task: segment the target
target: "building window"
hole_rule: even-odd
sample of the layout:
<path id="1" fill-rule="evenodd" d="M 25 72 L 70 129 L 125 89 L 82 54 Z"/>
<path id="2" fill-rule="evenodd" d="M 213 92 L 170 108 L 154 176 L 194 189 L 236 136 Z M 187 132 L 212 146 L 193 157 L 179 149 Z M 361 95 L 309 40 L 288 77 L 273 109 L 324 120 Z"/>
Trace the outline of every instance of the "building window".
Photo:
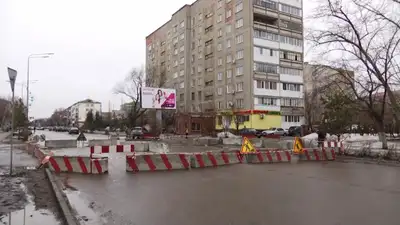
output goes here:
<path id="1" fill-rule="evenodd" d="M 236 13 L 237 13 L 243 10 L 243 2 L 240 2 L 240 3 L 236 5 Z"/>
<path id="2" fill-rule="evenodd" d="M 178 49 L 176 47 L 174 50 L 174 55 L 177 55 L 178 53 Z"/>
<path id="3" fill-rule="evenodd" d="M 299 69 L 289 68 L 284 67 L 280 67 L 280 74 L 284 74 L 293 75 L 302 76 L 303 74 L 303 70 Z"/>
<path id="4" fill-rule="evenodd" d="M 241 83 L 237 83 L 236 86 L 236 91 L 239 92 L 243 91 L 243 82 L 239 82 Z"/>
<path id="5" fill-rule="evenodd" d="M 273 65 L 264 63 L 260 63 L 256 62 L 254 64 L 254 71 L 259 72 L 268 73 L 272 73 L 277 74 L 278 70 L 278 66 L 277 65 Z"/>
<path id="6" fill-rule="evenodd" d="M 198 66 L 198 70 L 197 68 L 198 73 L 201 73 L 203 70 L 202 66 Z"/>
<path id="7" fill-rule="evenodd" d="M 243 25 L 243 18 L 236 20 L 236 24 L 235 27 L 237 28 L 241 28 Z"/>
<path id="8" fill-rule="evenodd" d="M 218 37 L 222 37 L 223 33 L 222 29 L 219 29 L 218 32 Z"/>
<path id="9" fill-rule="evenodd" d="M 184 70 L 180 70 L 180 76 L 184 76 Z"/>
<path id="10" fill-rule="evenodd" d="M 302 55 L 303 54 L 299 53 L 284 51 L 280 51 L 280 59 L 285 59 L 295 61 L 302 62 Z"/>
<path id="11" fill-rule="evenodd" d="M 222 87 L 219 87 L 217 90 L 217 94 L 220 95 L 222 95 Z"/>
<path id="12" fill-rule="evenodd" d="M 233 87 L 231 85 L 229 85 L 227 86 L 226 87 L 228 95 L 229 93 L 233 93 Z"/>
<path id="13" fill-rule="evenodd" d="M 230 18 L 232 15 L 232 11 L 230 10 L 229 9 L 226 13 L 226 18 Z"/>
<path id="14" fill-rule="evenodd" d="M 255 29 L 254 32 L 254 36 L 255 38 L 259 38 L 273 41 L 279 41 L 279 35 L 277 34 L 272 33 L 261 30 L 259 30 Z"/>
<path id="15" fill-rule="evenodd" d="M 191 130 L 194 131 L 200 131 L 201 129 L 201 124 L 199 123 L 194 123 L 194 121 L 191 125 Z"/>
<path id="16" fill-rule="evenodd" d="M 219 0 L 217 4 L 217 7 L 218 9 L 222 7 L 223 3 L 223 1 L 221 0 Z"/>
<path id="17" fill-rule="evenodd" d="M 221 81 L 223 76 L 223 73 L 222 72 L 218 72 L 217 76 L 217 80 Z"/>
<path id="18" fill-rule="evenodd" d="M 202 13 L 199 13 L 198 15 L 198 19 L 200 22 L 203 18 L 203 17 Z"/>
<path id="19" fill-rule="evenodd" d="M 174 72 L 173 74 L 173 78 L 177 78 L 178 76 L 178 72 Z"/>
<path id="20" fill-rule="evenodd" d="M 260 55 L 266 55 L 268 54 L 269 56 L 273 56 L 276 54 L 273 52 L 276 52 L 272 49 L 270 49 L 262 47 L 256 46 L 255 48 L 254 46 L 254 51 L 257 52 L 259 52 Z"/>
<path id="21" fill-rule="evenodd" d="M 232 76 L 232 70 L 227 70 L 226 72 L 226 76 L 227 78 L 231 78 Z"/>
<path id="22" fill-rule="evenodd" d="M 217 18 L 217 23 L 220 23 L 222 20 L 222 14 L 219 14 Z"/>
<path id="23" fill-rule="evenodd" d="M 184 28 L 185 24 L 185 22 L 183 20 L 180 24 L 180 27 L 183 28 Z"/>
<path id="24" fill-rule="evenodd" d="M 182 90 L 184 87 L 184 82 L 181 82 L 179 86 Z"/>
<path id="25" fill-rule="evenodd" d="M 268 81 L 264 81 L 258 80 L 256 82 L 256 87 L 260 89 L 266 89 L 273 90 L 277 90 L 277 82 Z"/>
<path id="26" fill-rule="evenodd" d="M 218 107 L 217 105 L 218 109 L 222 109 L 222 102 L 220 101 L 218 101 Z M 221 119 L 223 118 L 221 117 L 220 117 Z M 222 125 L 222 120 L 221 123 Z"/>
<path id="27" fill-rule="evenodd" d="M 184 50 L 184 45 L 180 47 L 180 52 L 183 52 Z"/>
<path id="28" fill-rule="evenodd" d="M 244 99 L 236 99 L 236 108 L 244 108 Z"/>
<path id="29" fill-rule="evenodd" d="M 222 62 L 222 58 L 218 58 L 217 64 L 219 65 L 217 66 L 222 66 L 223 60 Z"/>
<path id="30" fill-rule="evenodd" d="M 291 37 L 280 35 L 280 38 L 279 39 L 281 43 L 283 43 L 292 45 L 301 47 L 303 46 L 303 42 L 302 40 L 297 38 Z"/>
<path id="31" fill-rule="evenodd" d="M 236 76 L 240 76 L 244 74 L 244 71 L 243 66 L 238 66 L 236 69 Z"/>
<path id="32" fill-rule="evenodd" d="M 299 8 L 292 6 L 291 6 L 284 4 L 280 4 L 280 11 L 293 15 L 301 17 L 302 15 L 302 10 Z"/>
<path id="33" fill-rule="evenodd" d="M 304 100 L 300 98 L 283 98 L 281 101 L 281 106 L 292 107 L 303 107 L 304 105 Z"/>
<path id="34" fill-rule="evenodd" d="M 300 86 L 302 85 L 298 84 L 286 83 L 282 83 L 282 89 L 285 90 L 291 91 L 295 91 L 299 92 L 300 90 Z"/>
<path id="35" fill-rule="evenodd" d="M 277 98 L 273 98 L 259 97 L 258 100 L 258 104 L 266 105 L 271 106 L 277 106 L 278 104 L 278 100 Z"/>
<path id="36" fill-rule="evenodd" d="M 217 48 L 218 51 L 221 51 L 222 49 L 222 44 L 220 43 L 218 43 Z"/>
<path id="37" fill-rule="evenodd" d="M 237 35 L 236 38 L 236 43 L 238 44 L 242 43 L 244 38 L 243 39 L 243 34 L 239 34 L 241 35 Z"/>
<path id="38" fill-rule="evenodd" d="M 292 122 L 299 123 L 300 121 L 300 116 L 295 116 L 287 115 L 289 116 L 285 116 L 285 122 Z"/>
<path id="39" fill-rule="evenodd" d="M 178 61 L 176 59 L 174 62 L 174 67 L 178 66 Z"/>
<path id="40" fill-rule="evenodd" d="M 242 50 L 240 50 L 236 52 L 236 57 L 237 61 L 238 59 L 242 59 L 244 56 L 244 51 Z"/>
<path id="41" fill-rule="evenodd" d="M 184 57 L 181 57 L 180 60 L 180 64 L 184 64 Z"/>
<path id="42" fill-rule="evenodd" d="M 228 39 L 227 42 L 227 48 L 230 48 L 231 46 L 231 39 Z"/>

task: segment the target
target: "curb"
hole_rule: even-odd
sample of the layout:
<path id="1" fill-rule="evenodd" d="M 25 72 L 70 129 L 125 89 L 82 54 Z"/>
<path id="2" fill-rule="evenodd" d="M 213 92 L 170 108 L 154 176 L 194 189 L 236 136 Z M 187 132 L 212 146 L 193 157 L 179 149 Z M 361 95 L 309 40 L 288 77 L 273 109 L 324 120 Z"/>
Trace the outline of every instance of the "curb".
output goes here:
<path id="1" fill-rule="evenodd" d="M 78 221 L 74 215 L 72 207 L 67 197 L 58 184 L 53 173 L 47 168 L 45 168 L 45 171 L 48 178 L 50 182 L 60 208 L 63 215 L 65 219 L 67 225 L 80 225 L 79 221 Z"/>

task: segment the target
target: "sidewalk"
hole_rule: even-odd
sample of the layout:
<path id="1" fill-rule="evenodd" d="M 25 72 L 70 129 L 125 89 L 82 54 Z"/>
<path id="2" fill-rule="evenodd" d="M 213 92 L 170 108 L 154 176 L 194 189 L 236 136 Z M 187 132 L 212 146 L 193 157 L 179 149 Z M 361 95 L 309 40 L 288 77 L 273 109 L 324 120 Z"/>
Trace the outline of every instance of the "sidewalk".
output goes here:
<path id="1" fill-rule="evenodd" d="M 7 136 L 11 134 L 10 132 L 4 132 L 0 131 L 0 142 L 4 140 Z"/>

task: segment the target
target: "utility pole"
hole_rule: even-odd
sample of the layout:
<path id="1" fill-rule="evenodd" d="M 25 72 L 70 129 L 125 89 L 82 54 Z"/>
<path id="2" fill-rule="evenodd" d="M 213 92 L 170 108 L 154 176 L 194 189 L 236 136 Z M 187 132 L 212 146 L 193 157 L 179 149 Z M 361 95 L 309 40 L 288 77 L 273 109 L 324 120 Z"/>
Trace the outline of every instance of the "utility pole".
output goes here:
<path id="1" fill-rule="evenodd" d="M 14 101 L 15 95 L 15 83 L 17 75 L 17 71 L 13 69 L 9 68 L 8 69 L 9 79 L 12 92 L 12 113 L 11 132 L 10 151 L 10 176 L 12 175 L 13 167 L 13 140 L 14 128 L 15 110 L 15 99 Z"/>

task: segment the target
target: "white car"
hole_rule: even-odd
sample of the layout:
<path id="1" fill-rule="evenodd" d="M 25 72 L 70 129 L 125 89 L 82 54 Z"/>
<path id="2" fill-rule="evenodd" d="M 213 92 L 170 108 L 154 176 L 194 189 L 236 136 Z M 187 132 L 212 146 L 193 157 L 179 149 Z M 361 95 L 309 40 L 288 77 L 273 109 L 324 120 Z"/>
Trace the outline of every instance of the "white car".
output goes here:
<path id="1" fill-rule="evenodd" d="M 289 133 L 287 131 L 282 128 L 271 128 L 262 132 L 263 135 L 276 135 L 285 136 Z"/>

